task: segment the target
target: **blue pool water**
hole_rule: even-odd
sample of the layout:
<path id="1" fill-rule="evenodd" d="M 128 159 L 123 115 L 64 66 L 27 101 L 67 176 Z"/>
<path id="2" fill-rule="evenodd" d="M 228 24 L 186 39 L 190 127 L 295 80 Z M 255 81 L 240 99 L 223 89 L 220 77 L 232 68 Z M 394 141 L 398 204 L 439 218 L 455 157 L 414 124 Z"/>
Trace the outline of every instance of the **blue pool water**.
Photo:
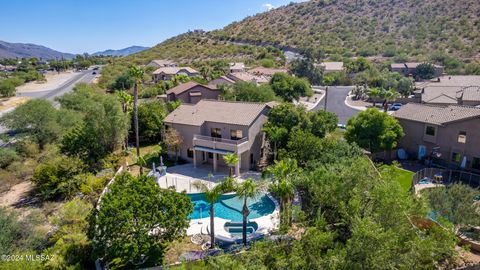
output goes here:
<path id="1" fill-rule="evenodd" d="M 234 194 L 230 195 L 222 195 L 220 199 L 214 204 L 214 216 L 234 221 L 242 221 L 242 214 L 243 200 Z M 265 194 L 260 194 L 255 198 L 251 198 L 247 201 L 250 212 L 248 219 L 253 219 L 271 214 L 275 209 L 275 203 Z M 206 200 L 204 194 L 188 194 L 194 205 L 194 210 L 190 217 L 192 219 L 196 219 L 209 217 L 209 209 L 210 205 Z"/>

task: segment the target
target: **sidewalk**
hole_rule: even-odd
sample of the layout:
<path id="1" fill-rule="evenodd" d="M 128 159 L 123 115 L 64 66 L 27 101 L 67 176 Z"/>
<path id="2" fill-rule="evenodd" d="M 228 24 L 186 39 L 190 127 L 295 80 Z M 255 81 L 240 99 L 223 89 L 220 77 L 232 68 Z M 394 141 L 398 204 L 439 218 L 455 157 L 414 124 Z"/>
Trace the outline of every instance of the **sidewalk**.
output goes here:
<path id="1" fill-rule="evenodd" d="M 311 97 L 301 97 L 299 101 L 298 102 L 294 101 L 294 104 L 301 104 L 305 106 L 307 110 L 308 111 L 309 111 L 315 108 L 323 99 L 325 95 L 325 91 L 323 90 L 314 89 L 314 95 Z"/>

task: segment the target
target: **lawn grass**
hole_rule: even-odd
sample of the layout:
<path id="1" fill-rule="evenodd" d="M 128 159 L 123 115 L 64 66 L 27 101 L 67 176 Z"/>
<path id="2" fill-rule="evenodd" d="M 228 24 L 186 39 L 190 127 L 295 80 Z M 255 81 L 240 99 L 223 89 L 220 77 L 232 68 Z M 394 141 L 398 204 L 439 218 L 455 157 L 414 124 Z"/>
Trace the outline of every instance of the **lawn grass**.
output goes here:
<path id="1" fill-rule="evenodd" d="M 395 180 L 400 183 L 401 186 L 403 190 L 408 191 L 410 190 L 412 179 L 414 172 L 409 171 L 401 168 L 396 167 L 392 165 L 380 165 L 379 170 L 382 175 L 384 174 L 388 174 Z"/>

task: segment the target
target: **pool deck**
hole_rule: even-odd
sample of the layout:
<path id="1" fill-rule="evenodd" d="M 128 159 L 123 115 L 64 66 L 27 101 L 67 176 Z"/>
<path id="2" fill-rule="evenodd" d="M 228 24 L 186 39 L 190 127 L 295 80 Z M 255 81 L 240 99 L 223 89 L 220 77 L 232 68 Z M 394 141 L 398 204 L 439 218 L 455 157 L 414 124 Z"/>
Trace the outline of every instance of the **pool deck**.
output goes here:
<path id="1" fill-rule="evenodd" d="M 165 188 L 174 187 L 177 192 L 196 193 L 201 193 L 201 191 L 194 187 L 193 183 L 197 181 L 201 181 L 211 188 L 218 184 L 222 179 L 228 176 L 228 168 L 224 167 L 221 167 L 218 172 L 211 172 L 211 166 L 205 165 L 201 165 L 194 168 L 192 164 L 185 164 L 167 168 L 167 173 L 159 179 L 157 181 L 161 188 Z M 248 178 L 252 178 L 258 181 L 261 177 L 260 172 L 246 171 L 239 176 L 235 177 L 235 181 L 241 182 Z"/>

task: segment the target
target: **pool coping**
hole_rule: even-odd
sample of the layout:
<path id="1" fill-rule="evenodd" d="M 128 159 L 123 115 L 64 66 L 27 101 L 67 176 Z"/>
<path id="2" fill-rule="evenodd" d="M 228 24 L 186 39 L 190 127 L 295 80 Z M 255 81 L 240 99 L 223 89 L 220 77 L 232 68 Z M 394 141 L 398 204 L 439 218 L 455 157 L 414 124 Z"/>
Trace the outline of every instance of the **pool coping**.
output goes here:
<path id="1" fill-rule="evenodd" d="M 257 222 L 258 228 L 254 234 L 261 234 L 266 235 L 270 233 L 279 227 L 279 216 L 280 206 L 278 202 L 271 194 L 270 192 L 265 193 L 270 200 L 272 200 L 275 206 L 275 210 L 271 213 L 267 215 L 260 217 L 248 220 L 248 222 Z M 197 219 L 191 219 L 190 222 L 189 227 L 187 230 L 187 235 L 202 234 L 209 235 L 210 220 L 210 216 L 205 218 Z M 241 239 L 241 237 L 235 236 L 225 230 L 224 225 L 228 222 L 235 222 L 231 220 L 218 217 L 214 217 L 215 231 L 215 235 L 234 240 Z"/>

